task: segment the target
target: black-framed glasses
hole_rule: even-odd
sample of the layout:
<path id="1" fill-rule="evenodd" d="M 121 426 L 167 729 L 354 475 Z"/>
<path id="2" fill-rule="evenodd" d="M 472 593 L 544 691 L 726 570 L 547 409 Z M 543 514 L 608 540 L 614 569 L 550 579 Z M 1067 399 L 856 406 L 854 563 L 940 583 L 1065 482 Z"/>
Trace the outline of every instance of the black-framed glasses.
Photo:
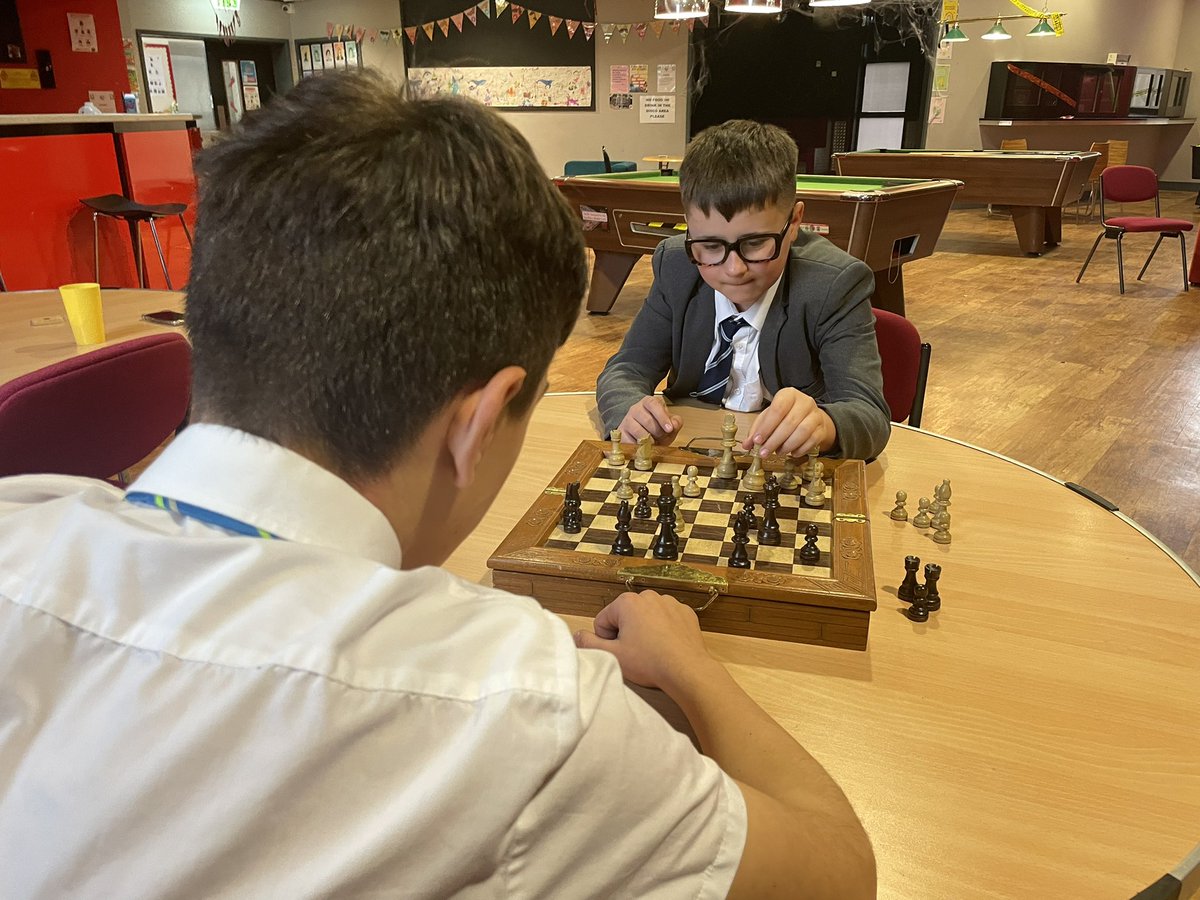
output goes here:
<path id="1" fill-rule="evenodd" d="M 730 243 L 718 238 L 685 239 L 685 249 L 692 262 L 698 266 L 715 266 L 724 264 L 731 252 L 735 252 L 746 264 L 771 261 L 777 258 L 780 252 L 783 239 L 793 222 L 790 214 L 783 228 L 777 233 L 760 233 L 745 235 Z"/>

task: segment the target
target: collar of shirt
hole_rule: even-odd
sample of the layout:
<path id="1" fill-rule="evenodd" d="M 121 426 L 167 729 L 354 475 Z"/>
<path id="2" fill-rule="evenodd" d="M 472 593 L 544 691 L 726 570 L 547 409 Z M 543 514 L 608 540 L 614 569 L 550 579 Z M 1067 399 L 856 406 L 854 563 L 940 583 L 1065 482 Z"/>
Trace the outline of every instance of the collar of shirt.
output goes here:
<path id="1" fill-rule="evenodd" d="M 229 427 L 200 423 L 187 426 L 129 488 L 181 501 L 249 523 L 291 541 L 325 547 L 372 560 L 399 569 L 402 552 L 397 537 L 383 513 L 344 480 L 302 456 L 268 440 Z"/>
<path id="2" fill-rule="evenodd" d="M 715 299 L 716 322 L 718 327 L 723 320 L 734 315 L 741 315 L 753 330 L 760 331 L 776 296 L 783 276 L 782 274 L 768 290 L 745 311 L 739 311 L 727 297 L 718 291 L 714 291 Z"/>

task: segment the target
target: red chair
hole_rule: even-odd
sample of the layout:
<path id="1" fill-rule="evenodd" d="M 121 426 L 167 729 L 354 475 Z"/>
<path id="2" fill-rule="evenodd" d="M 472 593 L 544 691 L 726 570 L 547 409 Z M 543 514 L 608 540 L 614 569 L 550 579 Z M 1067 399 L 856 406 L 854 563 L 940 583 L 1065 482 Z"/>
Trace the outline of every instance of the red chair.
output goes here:
<path id="1" fill-rule="evenodd" d="M 1122 240 L 1126 233 L 1158 233 L 1158 239 L 1137 277 L 1141 280 L 1164 237 L 1176 237 L 1180 240 L 1184 290 L 1188 290 L 1188 265 L 1184 233 L 1192 230 L 1194 224 L 1189 220 L 1162 218 L 1157 177 L 1152 169 L 1140 166 L 1118 165 L 1109 167 L 1100 175 L 1100 213 L 1104 229 L 1093 245 L 1075 281 L 1079 284 L 1102 238 L 1115 239 L 1119 272 L 1120 294 L 1125 292 L 1123 268 Z M 1122 216 L 1107 218 L 1105 211 L 1105 201 L 1128 203 L 1152 200 L 1155 207 L 1154 216 Z"/>
<path id="2" fill-rule="evenodd" d="M 54 473 L 108 479 L 144 459 L 186 421 L 190 397 L 190 345 L 182 335 L 169 333 L 146 336 L 107 347 L 48 366 L 0 386 L 0 476 L 39 473 Z"/>
<path id="3" fill-rule="evenodd" d="M 907 419 L 909 426 L 920 428 L 931 354 L 931 344 L 922 342 L 915 326 L 907 319 L 899 315 L 878 309 L 873 309 L 877 341 L 881 358 L 884 394 L 891 413 L 892 421 L 903 422 Z"/>

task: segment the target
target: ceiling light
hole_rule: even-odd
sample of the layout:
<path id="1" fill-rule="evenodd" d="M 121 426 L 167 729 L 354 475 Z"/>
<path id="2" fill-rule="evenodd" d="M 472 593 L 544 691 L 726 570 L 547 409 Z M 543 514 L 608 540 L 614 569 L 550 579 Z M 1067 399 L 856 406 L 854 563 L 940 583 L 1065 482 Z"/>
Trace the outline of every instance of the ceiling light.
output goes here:
<path id="1" fill-rule="evenodd" d="M 782 12 L 782 0 L 727 0 L 724 7 L 726 12 L 735 13 L 766 14 L 778 14 Z"/>
<path id="2" fill-rule="evenodd" d="M 655 7 L 654 18 L 675 20 L 694 19 L 701 18 L 708 14 L 708 0 L 655 0 Z"/>
<path id="3" fill-rule="evenodd" d="M 1011 39 L 1012 35 L 1007 32 L 999 18 L 997 18 L 994 26 L 981 36 L 983 40 L 1006 40 Z"/>
<path id="4" fill-rule="evenodd" d="M 964 42 L 969 41 L 969 37 L 963 32 L 959 26 L 958 22 L 953 22 L 942 39 L 943 42 Z"/>
<path id="5" fill-rule="evenodd" d="M 840 7 L 851 6 L 868 5 L 871 0 L 810 0 L 810 6 L 815 8 L 824 7 Z"/>
<path id="6" fill-rule="evenodd" d="M 1054 29 L 1045 18 L 1042 18 L 1034 28 L 1029 32 L 1028 36 L 1038 37 L 1053 36 L 1058 36 Z"/>

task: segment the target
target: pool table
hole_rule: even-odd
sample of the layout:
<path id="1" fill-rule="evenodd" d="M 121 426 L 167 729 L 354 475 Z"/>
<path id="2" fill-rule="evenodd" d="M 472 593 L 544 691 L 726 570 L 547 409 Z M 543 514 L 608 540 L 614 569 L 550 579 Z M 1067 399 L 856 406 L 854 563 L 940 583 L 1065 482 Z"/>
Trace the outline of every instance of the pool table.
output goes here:
<path id="1" fill-rule="evenodd" d="M 831 242 L 868 264 L 876 276 L 874 306 L 904 315 L 902 264 L 931 255 L 961 183 L 951 180 L 929 180 L 796 176 L 796 199 L 805 202 L 804 228 L 825 235 Z M 685 230 L 678 176 L 645 171 L 556 178 L 557 187 L 580 215 L 587 245 L 596 253 L 587 306 L 589 312 L 607 314 L 640 256 L 651 253 L 661 240 Z"/>
<path id="2" fill-rule="evenodd" d="M 963 182 L 964 186 L 957 200 L 1009 206 L 1021 251 L 1039 256 L 1046 247 L 1060 244 L 1062 207 L 1077 200 L 1090 180 L 1092 169 L 1100 154 L 1089 151 L 914 150 L 873 150 L 832 155 L 839 174 L 852 177 L 952 178 Z"/>

